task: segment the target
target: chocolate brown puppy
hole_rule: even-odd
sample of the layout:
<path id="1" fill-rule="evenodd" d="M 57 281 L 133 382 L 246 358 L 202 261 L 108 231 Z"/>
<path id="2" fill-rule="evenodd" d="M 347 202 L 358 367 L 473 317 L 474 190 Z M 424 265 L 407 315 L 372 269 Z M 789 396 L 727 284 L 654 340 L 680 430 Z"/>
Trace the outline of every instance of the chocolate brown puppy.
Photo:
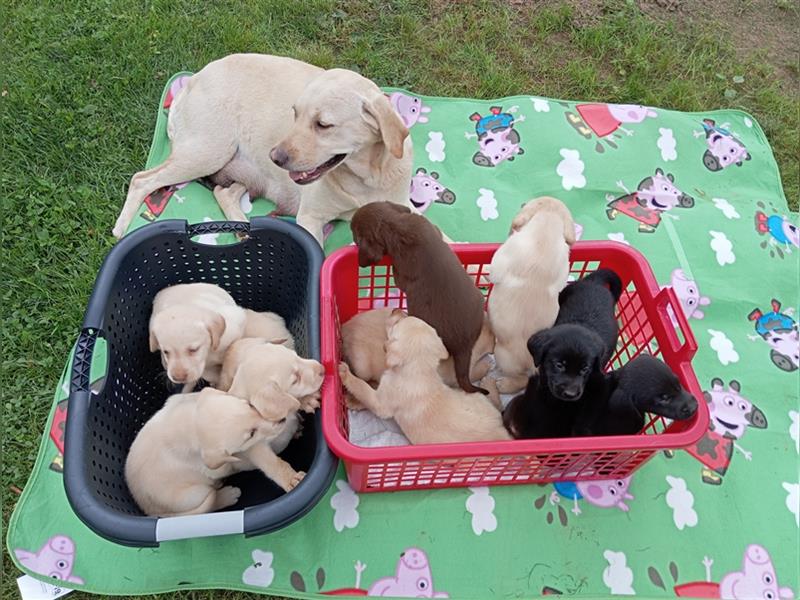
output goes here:
<path id="1" fill-rule="evenodd" d="M 457 383 L 464 391 L 488 393 L 485 389 L 472 385 L 469 375 L 471 352 L 480 335 L 484 317 L 484 301 L 482 295 L 454 253 L 443 240 L 439 229 L 422 216 L 413 213 L 406 207 L 386 202 L 379 202 L 366 205 L 357 210 L 351 221 L 353 237 L 359 251 L 359 266 L 364 267 L 376 264 L 386 255 L 392 256 L 395 284 L 406 294 L 408 314 L 423 320 L 434 328 L 453 359 Z"/>

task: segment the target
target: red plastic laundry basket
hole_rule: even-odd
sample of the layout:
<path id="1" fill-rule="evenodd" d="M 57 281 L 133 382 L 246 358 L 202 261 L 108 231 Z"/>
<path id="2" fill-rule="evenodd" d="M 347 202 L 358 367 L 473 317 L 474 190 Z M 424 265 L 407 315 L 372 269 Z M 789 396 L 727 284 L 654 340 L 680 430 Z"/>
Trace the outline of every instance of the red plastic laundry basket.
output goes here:
<path id="1" fill-rule="evenodd" d="M 636 250 L 622 243 L 585 241 L 572 245 L 570 274 L 577 278 L 602 267 L 613 269 L 622 279 L 624 291 L 617 306 L 621 338 L 609 366 L 616 369 L 644 351 L 661 357 L 679 377 L 683 385 L 699 400 L 699 408 L 693 420 L 672 423 L 660 417 L 652 417 L 639 435 L 437 444 L 367 448 L 350 443 L 348 437 L 348 415 L 337 367 L 340 360 L 340 325 L 359 312 L 383 306 L 405 307 L 405 296 L 394 286 L 390 261 L 386 259 L 374 267 L 359 268 L 355 246 L 343 248 L 329 256 L 323 265 L 321 287 L 321 353 L 326 372 L 322 396 L 323 433 L 332 451 L 344 461 L 351 488 L 359 492 L 389 491 L 472 486 L 541 483 L 563 480 L 613 479 L 627 477 L 660 450 L 685 448 L 698 441 L 708 427 L 708 411 L 690 362 L 698 347 L 672 288 L 660 289 L 646 259 Z M 499 244 L 454 244 L 452 248 L 487 299 L 493 289 L 485 273 Z M 677 325 L 673 325 L 668 308 L 675 316 Z"/>

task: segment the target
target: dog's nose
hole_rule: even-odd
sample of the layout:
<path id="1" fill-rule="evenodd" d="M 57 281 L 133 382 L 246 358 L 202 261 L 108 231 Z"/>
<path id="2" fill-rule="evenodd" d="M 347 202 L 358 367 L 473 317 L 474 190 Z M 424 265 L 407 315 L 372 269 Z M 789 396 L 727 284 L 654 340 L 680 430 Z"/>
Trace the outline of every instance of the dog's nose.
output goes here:
<path id="1" fill-rule="evenodd" d="M 270 155 L 271 160 L 279 167 L 283 167 L 288 162 L 289 158 L 288 154 L 283 149 L 277 146 L 271 150 Z"/>
<path id="2" fill-rule="evenodd" d="M 567 400 L 573 400 L 577 398 L 580 394 L 580 390 L 575 388 L 563 388 L 560 393 L 563 398 Z"/>

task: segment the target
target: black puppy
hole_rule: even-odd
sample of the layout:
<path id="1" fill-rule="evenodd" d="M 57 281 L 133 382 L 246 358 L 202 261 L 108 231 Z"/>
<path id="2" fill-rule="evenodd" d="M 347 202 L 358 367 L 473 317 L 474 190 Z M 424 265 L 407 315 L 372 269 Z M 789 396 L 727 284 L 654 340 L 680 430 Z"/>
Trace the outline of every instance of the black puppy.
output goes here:
<path id="1" fill-rule="evenodd" d="M 645 412 L 675 420 L 686 420 L 694 416 L 698 407 L 697 400 L 681 386 L 679 379 L 665 363 L 650 355 L 642 354 L 632 360 L 621 368 L 606 375 L 606 388 L 602 396 L 586 397 L 587 410 L 577 418 L 574 431 L 575 435 L 631 435 L 640 432 L 645 424 Z"/>
<path id="2" fill-rule="evenodd" d="M 504 412 L 504 422 L 512 436 L 525 438 L 564 437 L 572 435 L 576 419 L 585 408 L 584 395 L 591 398 L 604 397 L 606 382 L 603 370 L 617 344 L 618 327 L 615 315 L 615 305 L 622 291 L 621 279 L 610 269 L 602 269 L 566 286 L 559 295 L 559 314 L 553 327 L 534 334 L 528 341 L 528 347 L 538 371 L 529 381 L 525 392 L 513 399 Z"/>

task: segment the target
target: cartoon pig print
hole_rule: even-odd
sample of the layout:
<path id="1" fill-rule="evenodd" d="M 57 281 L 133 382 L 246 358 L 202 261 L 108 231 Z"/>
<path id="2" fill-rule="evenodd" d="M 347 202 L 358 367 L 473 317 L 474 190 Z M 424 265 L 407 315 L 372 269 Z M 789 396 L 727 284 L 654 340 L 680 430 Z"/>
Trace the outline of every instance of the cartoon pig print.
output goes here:
<path id="1" fill-rule="evenodd" d="M 707 149 L 703 156 L 703 165 L 712 172 L 720 171 L 732 165 L 742 166 L 742 161 L 750 161 L 751 157 L 744 145 L 727 129 L 716 125 L 715 121 L 710 119 L 704 119 L 702 123 Z"/>
<path id="2" fill-rule="evenodd" d="M 454 203 L 456 199 L 455 193 L 445 187 L 438 181 L 440 175 L 434 171 L 428 173 L 426 169 L 419 167 L 412 178 L 410 188 L 410 202 L 421 212 L 425 212 L 434 202 L 449 205 Z"/>
<path id="3" fill-rule="evenodd" d="M 425 115 L 431 111 L 430 107 L 423 104 L 420 98 L 400 92 L 394 92 L 387 95 L 391 105 L 401 118 L 407 128 L 411 127 L 417 123 L 427 123 L 429 119 Z"/>
<path id="4" fill-rule="evenodd" d="M 576 500 L 583 499 L 595 506 L 603 508 L 617 507 L 624 512 L 629 512 L 629 507 L 624 500 L 633 500 L 634 496 L 628 492 L 631 482 L 631 476 L 622 479 L 570 482 L 558 482 L 554 484 L 556 491 L 564 497 L 572 499 L 574 505 L 572 509 L 573 514 L 580 515 L 581 511 Z"/>
<path id="5" fill-rule="evenodd" d="M 790 588 L 778 586 L 775 570 L 768 552 L 762 545 L 752 544 L 745 549 L 741 571 L 727 574 L 720 582 L 720 598 L 724 600 L 747 600 L 756 598 L 766 600 L 791 599 L 795 596 Z"/>
<path id="6" fill-rule="evenodd" d="M 800 228 L 787 217 L 774 214 L 769 216 L 762 211 L 756 211 L 755 216 L 755 227 L 757 232 L 761 235 L 769 235 L 773 243 L 783 245 L 788 253 L 791 246 L 800 247 Z"/>
<path id="7" fill-rule="evenodd" d="M 720 378 L 713 378 L 711 384 L 711 391 L 704 391 L 704 397 L 708 405 L 710 416 L 709 428 L 702 438 L 687 450 L 707 467 L 702 470 L 702 478 L 705 483 L 719 485 L 727 471 L 735 449 L 744 455 L 746 460 L 752 460 L 752 454 L 737 444 L 748 428 L 767 429 L 767 419 L 763 412 L 749 400 L 741 395 L 741 388 L 738 381 L 732 379 L 726 388 Z"/>
<path id="8" fill-rule="evenodd" d="M 653 233 L 661 222 L 662 215 L 674 208 L 692 208 L 695 204 L 694 198 L 682 192 L 674 183 L 674 176 L 670 173 L 665 173 L 662 169 L 656 168 L 654 175 L 644 178 L 634 192 L 630 192 L 620 180 L 617 184 L 626 194 L 615 199 L 610 193 L 605 197 L 608 202 L 606 213 L 610 220 L 614 220 L 620 213 L 628 216 L 639 222 L 639 232 L 646 233 Z"/>
<path id="9" fill-rule="evenodd" d="M 375 582 L 369 587 L 367 595 L 373 596 L 432 598 L 446 598 L 450 596 L 446 593 L 434 591 L 431 571 L 426 553 L 418 548 L 410 548 L 401 553 L 397 566 L 395 576 L 383 578 Z"/>
<path id="10" fill-rule="evenodd" d="M 478 138 L 479 150 L 473 155 L 473 163 L 479 166 L 494 167 L 506 160 L 513 161 L 516 155 L 524 155 L 524 150 L 519 146 L 520 140 L 519 133 L 514 129 L 515 119 L 513 113 L 517 107 L 513 107 L 506 112 L 502 112 L 502 107 L 495 106 L 490 108 L 490 115 L 481 116 L 477 111 L 468 117 L 475 122 L 475 134 L 466 134 L 467 138 L 474 137 Z M 518 117 L 515 122 L 522 122 L 525 117 Z"/>
<path id="11" fill-rule="evenodd" d="M 775 569 L 768 552 L 762 545 L 752 544 L 745 549 L 741 570 L 726 574 L 719 583 L 713 581 L 711 571 L 714 561 L 708 556 L 704 557 L 702 562 L 706 572 L 706 581 L 696 581 L 675 585 L 674 590 L 677 597 L 703 598 L 712 598 L 726 600 L 791 600 L 795 597 L 792 588 L 778 586 Z M 664 590 L 663 580 L 652 566 L 649 570 L 651 581 Z M 677 580 L 677 566 L 671 562 L 670 568 L 673 578 Z"/>
<path id="12" fill-rule="evenodd" d="M 33 552 L 19 548 L 14 550 L 16 557 L 24 567 L 36 573 L 50 577 L 57 580 L 80 584 L 84 583 L 83 579 L 72 574 L 74 564 L 76 547 L 74 543 L 69 537 L 62 535 L 55 535 L 46 541 L 37 552 Z"/>
<path id="13" fill-rule="evenodd" d="M 800 337 L 797 323 L 790 315 L 791 310 L 781 311 L 781 302 L 773 298 L 771 302 L 772 311 L 764 313 L 758 307 L 749 313 L 748 319 L 754 322 L 755 330 L 758 336 L 751 336 L 751 339 L 763 339 L 771 348 L 770 357 L 773 363 L 780 369 L 787 372 L 792 372 L 800 368 Z"/>
<path id="14" fill-rule="evenodd" d="M 595 136 L 614 149 L 619 148 L 611 137 L 622 137 L 615 132 L 620 131 L 629 136 L 633 135 L 633 131 L 626 129 L 622 124 L 642 123 L 646 118 L 654 118 L 658 115 L 654 110 L 648 107 L 639 105 L 598 104 L 580 104 L 575 106 L 576 113 L 569 111 L 565 113 L 567 121 L 587 140 Z M 603 153 L 606 148 L 598 141 L 594 149 L 599 153 Z"/>
<path id="15" fill-rule="evenodd" d="M 704 313 L 699 306 L 706 306 L 710 304 L 710 299 L 706 296 L 701 295 L 699 288 L 696 281 L 689 279 L 682 269 L 675 269 L 671 274 L 671 279 L 670 284 L 678 298 L 684 313 L 687 319 L 691 318 L 704 319 Z M 670 314 L 673 324 L 676 324 L 674 316 Z"/>

